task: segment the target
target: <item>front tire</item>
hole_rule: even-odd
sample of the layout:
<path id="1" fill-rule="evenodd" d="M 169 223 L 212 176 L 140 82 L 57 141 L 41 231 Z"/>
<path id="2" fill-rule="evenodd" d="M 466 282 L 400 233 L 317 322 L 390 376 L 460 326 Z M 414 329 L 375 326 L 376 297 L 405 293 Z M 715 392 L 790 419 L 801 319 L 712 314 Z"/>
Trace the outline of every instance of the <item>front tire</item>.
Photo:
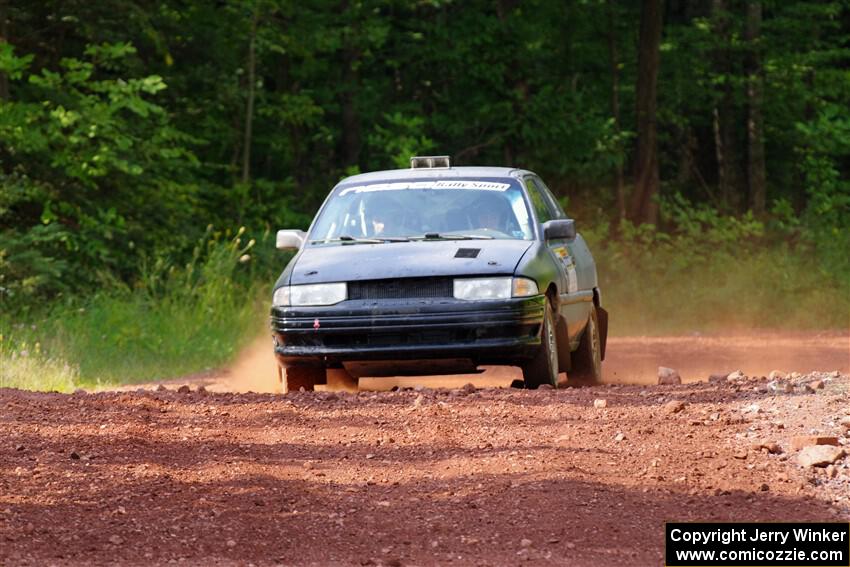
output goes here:
<path id="1" fill-rule="evenodd" d="M 524 381 L 526 389 L 538 389 L 541 385 L 548 384 L 554 388 L 558 388 L 558 357 L 556 327 L 554 321 L 554 314 L 548 298 L 545 303 L 544 318 L 541 334 L 541 345 L 534 358 L 522 367 Z"/>
<path id="2" fill-rule="evenodd" d="M 322 384 L 326 383 L 326 370 L 323 368 L 309 367 L 290 367 L 283 370 L 283 393 L 300 391 L 302 388 L 306 391 L 315 391 L 315 384 Z"/>
<path id="3" fill-rule="evenodd" d="M 593 304 L 586 327 L 578 348 L 572 355 L 571 369 L 568 373 L 568 383 L 572 385 L 595 385 L 602 382 L 602 343 L 596 306 Z"/>

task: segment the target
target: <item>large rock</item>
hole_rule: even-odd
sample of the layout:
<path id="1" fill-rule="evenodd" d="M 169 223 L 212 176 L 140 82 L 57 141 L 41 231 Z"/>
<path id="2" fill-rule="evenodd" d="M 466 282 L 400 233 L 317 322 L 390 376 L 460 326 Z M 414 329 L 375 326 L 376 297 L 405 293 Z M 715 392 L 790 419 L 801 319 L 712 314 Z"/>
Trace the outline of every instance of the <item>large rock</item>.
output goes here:
<path id="1" fill-rule="evenodd" d="M 746 380 L 747 376 L 744 374 L 742 370 L 737 370 L 727 375 L 726 380 L 729 382 L 734 382 L 739 381 Z"/>
<path id="2" fill-rule="evenodd" d="M 679 400 L 673 400 L 666 403 L 663 407 L 664 413 L 669 414 L 674 414 L 682 411 L 686 406 L 686 402 Z"/>
<path id="3" fill-rule="evenodd" d="M 805 468 L 816 467 L 824 467 L 832 464 L 844 457 L 845 453 L 843 448 L 829 445 L 816 445 L 804 447 L 799 453 L 797 459 L 799 464 Z"/>
<path id="4" fill-rule="evenodd" d="M 661 366 L 662 367 L 658 367 L 658 385 L 675 385 L 683 383 L 678 372 L 674 369 Z"/>
<path id="5" fill-rule="evenodd" d="M 838 446 L 838 441 L 837 437 L 829 436 L 802 435 L 792 437 L 790 444 L 791 450 L 800 450 L 810 446 Z"/>

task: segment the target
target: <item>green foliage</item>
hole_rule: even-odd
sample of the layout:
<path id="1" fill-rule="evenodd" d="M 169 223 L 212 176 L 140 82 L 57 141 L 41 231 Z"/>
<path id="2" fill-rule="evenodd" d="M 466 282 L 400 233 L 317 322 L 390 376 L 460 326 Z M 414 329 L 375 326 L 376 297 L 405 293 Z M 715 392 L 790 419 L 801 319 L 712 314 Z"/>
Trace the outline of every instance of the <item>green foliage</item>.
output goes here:
<path id="1" fill-rule="evenodd" d="M 246 241 L 243 228 L 234 235 L 210 229 L 194 248 L 190 262 L 178 266 L 160 257 L 143 267 L 143 275 L 134 290 L 115 287 L 86 299 L 57 304 L 32 317 L 33 323 L 21 324 L 6 316 L 0 318 L 0 387 L 20 387 L 68 391 L 80 386 L 89 387 L 165 378 L 218 367 L 229 361 L 241 347 L 263 331 L 263 320 L 271 278 L 267 268 L 256 265 L 255 251 L 272 248 L 272 239 L 267 233 L 258 246 L 253 239 Z"/>
<path id="2" fill-rule="evenodd" d="M 692 205 L 679 195 L 663 202 L 662 215 L 667 231 L 644 225 L 636 227 L 624 221 L 620 228 L 620 239 L 610 240 L 608 227 L 603 225 L 584 232 L 591 244 L 597 263 L 607 309 L 612 313 L 612 332 L 620 334 L 652 334 L 724 331 L 736 328 L 793 328 L 797 329 L 846 328 L 850 320 L 850 280 L 844 279 L 825 268 L 812 252 L 812 244 L 803 238 L 795 242 L 793 225 L 773 223 L 769 226 L 749 215 L 739 218 L 720 215 L 710 207 Z"/>
<path id="3" fill-rule="evenodd" d="M 196 190 L 187 173 L 197 164 L 193 154 L 182 145 L 191 139 L 171 126 L 165 109 L 147 99 L 165 88 L 161 78 L 153 75 L 136 79 L 104 77 L 121 68 L 123 58 L 136 51 L 128 44 L 88 46 L 85 60 L 62 58 L 59 70 L 25 74 L 23 60 L 7 55 L 4 65 L 19 68 L 18 76 L 27 80 L 19 93 L 20 100 L 0 102 L 0 158 L 7 166 L 0 170 L 0 218 L 8 228 L 1 231 L 3 273 L 0 302 L 21 303 L 54 295 L 70 287 L 98 285 L 107 276 L 134 274 L 137 253 L 173 238 L 190 219 Z"/>

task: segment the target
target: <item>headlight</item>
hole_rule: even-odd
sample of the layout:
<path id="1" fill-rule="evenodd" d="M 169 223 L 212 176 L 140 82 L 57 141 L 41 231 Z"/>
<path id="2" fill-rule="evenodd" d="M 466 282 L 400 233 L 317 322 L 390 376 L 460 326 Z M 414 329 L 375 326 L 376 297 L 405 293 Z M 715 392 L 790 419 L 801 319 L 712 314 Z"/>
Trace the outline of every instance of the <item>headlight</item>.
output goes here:
<path id="1" fill-rule="evenodd" d="M 330 283 L 328 284 L 312 284 L 306 285 L 284 286 L 274 291 L 273 306 L 313 306 L 332 305 L 347 299 L 347 283 Z"/>
<path id="2" fill-rule="evenodd" d="M 533 280 L 525 278 L 497 277 L 499 278 L 459 278 L 454 280 L 454 297 L 463 300 L 478 300 L 507 299 L 513 297 L 525 297 L 539 294 L 537 285 Z"/>
<path id="3" fill-rule="evenodd" d="M 540 293 L 536 282 L 530 278 L 518 277 L 514 277 L 512 283 L 512 297 L 527 297 L 537 295 Z"/>
<path id="4" fill-rule="evenodd" d="M 273 296 L 273 306 L 290 306 L 290 286 L 284 286 L 275 290 Z"/>

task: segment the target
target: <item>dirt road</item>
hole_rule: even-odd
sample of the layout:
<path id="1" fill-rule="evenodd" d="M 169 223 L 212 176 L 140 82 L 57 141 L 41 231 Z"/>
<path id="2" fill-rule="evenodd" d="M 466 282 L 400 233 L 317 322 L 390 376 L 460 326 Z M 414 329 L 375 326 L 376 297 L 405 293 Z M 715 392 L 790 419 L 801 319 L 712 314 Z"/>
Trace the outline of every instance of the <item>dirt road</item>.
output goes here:
<path id="1" fill-rule="evenodd" d="M 831 468 L 802 468 L 789 444 L 792 436 L 819 432 L 849 443 L 839 419 L 850 414 L 850 378 L 846 375 L 821 374 L 796 377 L 794 391 L 778 393 L 760 379 L 672 386 L 616 385 L 580 389 L 527 391 L 491 388 L 422 389 L 391 392 L 262 394 L 158 391 L 49 394 L 0 390 L 0 565 L 397 565 L 661 565 L 665 520 L 850 520 L 850 459 L 841 459 Z M 759 446 L 776 442 L 775 455 Z"/>

